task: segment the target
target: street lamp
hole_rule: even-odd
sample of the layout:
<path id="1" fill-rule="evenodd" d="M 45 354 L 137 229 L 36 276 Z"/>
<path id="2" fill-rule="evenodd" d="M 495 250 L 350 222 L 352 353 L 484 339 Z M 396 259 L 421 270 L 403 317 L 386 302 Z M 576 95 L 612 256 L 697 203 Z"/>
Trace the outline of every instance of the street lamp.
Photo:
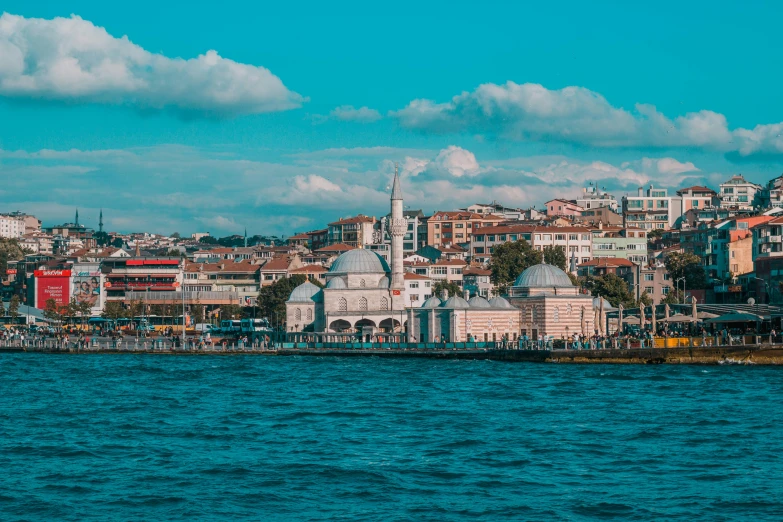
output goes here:
<path id="1" fill-rule="evenodd" d="M 676 280 L 675 282 L 676 286 L 676 291 L 680 290 L 679 289 L 679 282 L 682 281 L 683 291 L 682 302 L 684 305 L 685 301 L 685 277 L 681 277 L 677 279 Z"/>

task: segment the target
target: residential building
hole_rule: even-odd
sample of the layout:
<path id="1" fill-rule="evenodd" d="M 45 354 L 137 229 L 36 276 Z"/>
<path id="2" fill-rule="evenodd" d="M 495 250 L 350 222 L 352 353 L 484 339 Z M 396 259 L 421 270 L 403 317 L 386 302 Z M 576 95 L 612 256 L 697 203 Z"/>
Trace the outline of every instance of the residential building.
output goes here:
<path id="1" fill-rule="evenodd" d="M 281 279 L 288 277 L 291 270 L 303 267 L 304 265 L 298 255 L 280 255 L 269 260 L 260 268 L 259 273 L 260 286 L 267 286 L 272 284 Z"/>
<path id="2" fill-rule="evenodd" d="M 216 263 L 197 263 L 185 262 L 185 283 L 184 287 L 187 292 L 218 292 L 235 293 L 239 298 L 240 303 L 249 306 L 254 304 L 259 291 L 260 275 L 261 266 L 247 260 L 241 261 L 220 261 Z"/>
<path id="3" fill-rule="evenodd" d="M 573 200 L 554 199 L 549 201 L 545 204 L 546 208 L 546 213 L 548 217 L 558 216 L 575 217 L 581 217 L 581 214 L 585 209 L 579 205 Z"/>
<path id="4" fill-rule="evenodd" d="M 587 209 L 586 209 L 581 212 L 581 217 L 580 221 L 586 224 L 599 225 L 599 224 L 615 226 L 623 224 L 623 216 L 610 208 L 609 206 Z"/>
<path id="5" fill-rule="evenodd" d="M 761 205 L 762 193 L 763 188 L 759 185 L 748 181 L 740 174 L 732 176 L 728 181 L 720 184 L 719 200 L 721 208 L 734 208 L 750 210 Z"/>
<path id="6" fill-rule="evenodd" d="M 591 183 L 588 187 L 584 187 L 581 195 L 575 199 L 575 203 L 583 209 L 588 210 L 607 208 L 615 214 L 619 214 L 619 204 L 614 196 L 605 191 L 605 189 L 600 190 Z"/>
<path id="7" fill-rule="evenodd" d="M 717 193 L 713 190 L 707 187 L 699 186 L 693 186 L 678 190 L 676 194 L 682 198 L 682 212 L 685 213 L 692 209 L 704 209 L 716 206 L 718 202 Z"/>
<path id="8" fill-rule="evenodd" d="M 174 300 L 182 301 L 181 289 L 183 281 L 184 260 L 180 258 L 158 257 L 111 257 L 104 259 L 100 266 L 105 278 L 106 296 L 107 301 L 118 301 L 129 302 L 133 300 L 142 300 L 149 304 Z M 180 298 L 173 295 L 176 291 Z"/>
<path id="9" fill-rule="evenodd" d="M 328 224 L 328 245 L 341 244 L 345 244 L 356 248 L 375 243 L 377 242 L 374 234 L 376 221 L 376 217 L 371 217 L 360 214 L 354 217 L 344 218 L 332 223 Z"/>
<path id="10" fill-rule="evenodd" d="M 402 212 L 407 224 L 406 232 L 403 238 L 403 252 L 405 256 L 414 253 L 418 248 L 420 242 L 419 235 L 422 220 L 425 216 L 421 210 L 410 210 Z M 391 214 L 387 214 L 377 223 L 375 233 L 375 244 L 380 244 L 391 245 L 391 237 L 389 234 L 389 222 Z"/>
<path id="11" fill-rule="evenodd" d="M 20 218 L 24 223 L 24 229 L 22 233 L 23 234 L 41 233 L 41 220 L 32 215 L 27 214 L 17 210 L 9 213 L 0 215 L 0 217 Z"/>
<path id="12" fill-rule="evenodd" d="M 592 253 L 594 258 L 617 258 L 626 259 L 640 265 L 646 265 L 648 260 L 646 230 L 635 228 L 609 227 L 603 227 L 593 231 L 592 246 Z"/>
<path id="13" fill-rule="evenodd" d="M 437 247 L 450 244 L 462 245 L 470 243 L 473 235 L 480 228 L 485 226 L 496 225 L 504 221 L 503 217 L 492 215 L 483 215 L 465 211 L 451 212 L 438 211 L 429 218 L 427 236 L 429 245 Z"/>
<path id="14" fill-rule="evenodd" d="M 646 230 L 659 229 L 666 230 L 675 226 L 682 213 L 682 198 L 669 196 L 666 189 L 657 189 L 651 184 L 646 191 L 640 187 L 636 196 L 623 196 L 622 201 L 624 225 L 641 228 Z"/>
<path id="15" fill-rule="evenodd" d="M 470 266 L 463 270 L 463 291 L 470 292 L 470 295 L 482 297 L 486 299 L 491 299 L 494 294 L 494 286 L 491 281 L 491 271 L 483 268 L 475 267 Z"/>
<path id="16" fill-rule="evenodd" d="M 410 307 L 417 308 L 421 306 L 423 302 L 432 297 L 432 287 L 434 283 L 429 277 L 409 272 L 404 273 L 405 291 L 405 299 L 406 307 Z"/>
<path id="17" fill-rule="evenodd" d="M 25 220 L 19 217 L 8 215 L 0 215 L 0 238 L 17 239 L 25 234 Z"/>
<path id="18" fill-rule="evenodd" d="M 535 248 L 542 251 L 545 246 L 559 246 L 563 248 L 569 260 L 574 258 L 577 263 L 589 261 L 593 257 L 592 238 L 592 229 L 587 227 L 539 227 L 527 225 L 502 225 L 498 226 L 485 227 L 474 233 L 470 248 L 471 262 L 487 265 L 491 260 L 494 249 L 499 244 L 521 240 L 525 240 Z"/>
<path id="19" fill-rule="evenodd" d="M 783 175 L 770 180 L 762 192 L 761 199 L 761 206 L 763 209 L 778 208 L 783 208 Z"/>
<path id="20" fill-rule="evenodd" d="M 308 247 L 313 251 L 317 250 L 324 247 L 328 244 L 328 229 L 320 229 L 304 233 L 309 237 Z"/>

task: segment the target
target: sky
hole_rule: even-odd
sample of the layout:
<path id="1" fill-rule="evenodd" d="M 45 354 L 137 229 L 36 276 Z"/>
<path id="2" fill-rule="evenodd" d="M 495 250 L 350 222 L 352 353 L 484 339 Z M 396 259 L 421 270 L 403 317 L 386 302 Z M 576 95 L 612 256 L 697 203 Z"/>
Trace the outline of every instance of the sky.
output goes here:
<path id="1" fill-rule="evenodd" d="M 366 2 L 191 2 L 4 1 L 0 18 L 0 212 L 16 210 L 33 213 L 50 225 L 72 220 L 77 207 L 83 224 L 96 228 L 101 208 L 107 230 L 121 232 L 244 234 L 292 235 L 358 213 L 380 216 L 389 211 L 388 191 L 396 162 L 400 167 L 406 207 L 428 213 L 495 201 L 514 207 L 540 206 L 551 197 L 572 198 L 591 182 L 620 196 L 650 184 L 673 190 L 694 184 L 716 186 L 738 172 L 761 185 L 783 171 L 783 42 L 778 36 L 783 4 L 772 2 L 658 2 L 647 5 L 616 2 L 406 2 L 370 5 Z"/>

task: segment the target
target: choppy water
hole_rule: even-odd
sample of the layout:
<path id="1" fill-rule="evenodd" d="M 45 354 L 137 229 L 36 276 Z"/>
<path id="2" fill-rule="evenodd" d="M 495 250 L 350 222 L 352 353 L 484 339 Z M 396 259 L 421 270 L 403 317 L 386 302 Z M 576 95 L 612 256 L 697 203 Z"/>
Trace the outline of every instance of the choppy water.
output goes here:
<path id="1" fill-rule="evenodd" d="M 780 405 L 783 367 L 585 366 L 359 358 L 227 357 L 1 354 L 0 365 L 0 520 L 123 520 L 127 519 L 382 520 L 779 520 L 783 519 L 783 412 Z"/>

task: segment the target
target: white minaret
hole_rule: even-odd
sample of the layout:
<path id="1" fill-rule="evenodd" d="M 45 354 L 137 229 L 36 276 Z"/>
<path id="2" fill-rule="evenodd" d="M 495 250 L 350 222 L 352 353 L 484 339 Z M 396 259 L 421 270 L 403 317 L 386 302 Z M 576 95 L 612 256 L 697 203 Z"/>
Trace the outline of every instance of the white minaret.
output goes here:
<path id="1" fill-rule="evenodd" d="M 403 261 L 403 238 L 407 231 L 407 222 L 403 215 L 403 200 L 398 173 L 397 164 L 395 164 L 395 171 L 391 197 L 391 218 L 389 221 L 389 233 L 391 237 L 391 269 L 392 273 L 391 290 L 404 290 Z"/>

